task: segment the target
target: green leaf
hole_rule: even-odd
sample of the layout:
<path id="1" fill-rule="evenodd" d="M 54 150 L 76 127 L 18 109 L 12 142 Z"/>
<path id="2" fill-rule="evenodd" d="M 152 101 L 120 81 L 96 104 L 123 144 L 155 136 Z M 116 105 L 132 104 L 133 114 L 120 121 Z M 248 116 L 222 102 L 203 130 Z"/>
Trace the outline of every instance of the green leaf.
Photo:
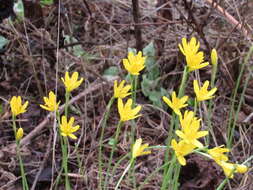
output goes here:
<path id="1" fill-rule="evenodd" d="M 0 36 L 0 49 L 1 49 L 10 41 L 2 36 Z"/>
<path id="2" fill-rule="evenodd" d="M 111 80 L 117 76 L 118 76 L 119 72 L 118 68 L 116 66 L 112 66 L 110 67 L 103 72 L 103 76 L 109 80 Z"/>
<path id="3" fill-rule="evenodd" d="M 22 19 L 23 21 L 24 15 L 24 8 L 22 0 L 18 0 L 14 5 L 14 11 L 18 17 Z"/>
<path id="4" fill-rule="evenodd" d="M 55 2 L 52 0 L 40 0 L 40 4 L 44 6 L 47 5 L 48 6 L 53 4 Z"/>

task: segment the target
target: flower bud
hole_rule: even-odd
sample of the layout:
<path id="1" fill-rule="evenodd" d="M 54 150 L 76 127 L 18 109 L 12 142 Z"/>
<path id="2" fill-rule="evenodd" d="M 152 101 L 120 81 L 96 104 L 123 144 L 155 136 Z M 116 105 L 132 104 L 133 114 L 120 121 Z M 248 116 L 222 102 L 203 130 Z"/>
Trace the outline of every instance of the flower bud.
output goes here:
<path id="1" fill-rule="evenodd" d="M 18 141 L 22 139 L 23 135 L 23 130 L 24 129 L 20 128 L 17 130 L 16 136 L 16 140 L 18 140 Z"/>
<path id="2" fill-rule="evenodd" d="M 216 49 L 212 49 L 211 54 L 211 61 L 212 65 L 217 65 L 218 59 L 218 57 Z"/>

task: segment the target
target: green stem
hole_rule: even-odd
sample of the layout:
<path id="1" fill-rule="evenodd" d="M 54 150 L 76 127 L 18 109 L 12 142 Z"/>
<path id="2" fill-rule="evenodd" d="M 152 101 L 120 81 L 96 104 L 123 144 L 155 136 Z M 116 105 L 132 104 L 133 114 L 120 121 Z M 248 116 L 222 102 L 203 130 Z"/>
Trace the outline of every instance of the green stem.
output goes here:
<path id="1" fill-rule="evenodd" d="M 68 116 L 68 108 L 69 104 L 70 92 L 67 92 L 66 90 L 65 97 L 65 105 L 64 110 L 65 108 L 65 115 L 67 119 Z"/>
<path id="2" fill-rule="evenodd" d="M 65 188 L 66 190 L 70 190 L 71 189 L 69 180 L 68 175 L 68 141 L 67 137 L 63 137 L 63 164 L 65 175 Z"/>
<path id="3" fill-rule="evenodd" d="M 229 116 L 228 132 L 227 134 L 228 138 L 227 145 L 228 148 L 231 148 L 233 136 L 234 136 L 234 131 L 236 123 L 241 106 L 244 98 L 244 94 L 250 78 L 252 76 L 250 75 L 249 74 L 244 85 L 244 87 L 240 100 L 235 116 L 234 116 L 235 102 L 235 98 L 236 100 L 238 90 L 243 73 L 246 65 L 249 61 L 250 58 L 253 53 L 253 44 L 250 48 L 249 52 L 248 52 L 246 57 L 245 58 L 241 68 L 240 71 L 239 75 L 237 79 L 236 86 L 234 90 L 231 107 L 231 110 Z M 233 124 L 232 122 L 233 120 Z M 234 117 L 234 120 L 233 118 Z"/>
<path id="4" fill-rule="evenodd" d="M 101 134 L 99 141 L 99 153 L 98 157 L 99 163 L 99 189 L 102 189 L 102 184 L 103 176 L 102 174 L 103 170 L 102 172 L 103 167 L 102 150 L 102 144 L 104 136 L 104 133 L 107 121 L 108 120 L 111 108 L 112 105 L 115 99 L 116 98 L 112 97 L 109 102 L 106 108 L 106 112 L 103 119 L 102 123 L 102 127 Z"/>
<path id="5" fill-rule="evenodd" d="M 189 71 L 188 73 L 188 69 L 186 65 L 184 68 L 183 75 L 180 86 L 178 96 L 180 98 L 184 95 L 185 87 L 187 83 L 188 75 Z"/>
<path id="6" fill-rule="evenodd" d="M 173 156 L 170 166 L 169 164 L 169 170 L 168 168 L 167 173 L 163 179 L 161 190 L 166 190 L 169 184 L 172 184 L 170 185 L 174 184 L 174 182 L 172 178 L 173 171 L 175 171 L 175 165 L 178 164 L 176 159 L 176 155 L 174 153 Z"/>
<path id="7" fill-rule="evenodd" d="M 119 121 L 117 127 L 115 136 L 112 148 L 112 152 L 111 150 L 109 161 L 107 170 L 106 175 L 104 187 L 105 190 L 108 182 L 108 175 L 111 169 L 111 167 L 113 156 L 116 148 L 116 144 L 117 145 L 120 132 L 121 127 L 123 123 L 122 121 Z"/>

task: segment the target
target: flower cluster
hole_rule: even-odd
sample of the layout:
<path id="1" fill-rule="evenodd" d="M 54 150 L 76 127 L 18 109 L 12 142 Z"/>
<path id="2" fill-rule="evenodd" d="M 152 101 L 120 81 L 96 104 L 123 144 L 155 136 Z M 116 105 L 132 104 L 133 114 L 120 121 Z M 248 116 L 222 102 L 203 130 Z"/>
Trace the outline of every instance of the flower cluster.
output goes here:
<path id="1" fill-rule="evenodd" d="M 188 96 L 177 97 L 175 91 L 173 91 L 171 100 L 164 96 L 163 99 L 166 104 L 170 107 L 179 118 L 181 129 L 175 131 L 176 134 L 180 139 L 178 143 L 174 138 L 171 142 L 171 146 L 174 151 L 178 161 L 182 166 L 186 165 L 186 161 L 185 156 L 191 153 L 197 148 L 202 151 L 206 151 L 210 158 L 214 160 L 223 170 L 227 177 L 232 178 L 234 173 L 245 173 L 248 169 L 246 165 L 240 164 L 235 164 L 228 162 L 228 156 L 224 154 L 230 150 L 221 146 L 210 149 L 206 149 L 203 145 L 198 139 L 208 135 L 208 131 L 200 131 L 200 125 L 201 119 L 195 118 L 195 112 L 186 110 L 182 116 L 181 109 L 186 107 L 187 105 Z M 194 37 L 188 42 L 184 37 L 182 40 L 182 44 L 183 45 L 179 44 L 179 48 L 184 55 L 186 59 L 187 64 L 188 72 L 198 69 L 202 68 L 208 65 L 208 62 L 203 63 L 204 57 L 203 52 L 198 52 L 200 45 Z M 209 81 L 204 82 L 203 86 L 199 86 L 198 80 L 193 80 L 193 88 L 195 93 L 196 99 L 196 107 L 198 102 L 209 100 L 213 98 L 217 88 L 215 87 L 209 90 L 208 91 Z M 215 49 L 213 49 L 211 53 L 211 61 L 213 66 L 217 68 L 218 57 Z"/>

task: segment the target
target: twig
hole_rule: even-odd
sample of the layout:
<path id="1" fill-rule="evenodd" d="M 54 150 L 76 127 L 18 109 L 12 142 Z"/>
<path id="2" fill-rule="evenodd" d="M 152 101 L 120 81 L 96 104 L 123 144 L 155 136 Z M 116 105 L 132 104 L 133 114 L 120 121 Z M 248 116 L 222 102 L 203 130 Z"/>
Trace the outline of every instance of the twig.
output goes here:
<path id="1" fill-rule="evenodd" d="M 217 4 L 217 3 L 213 1 L 215 0 L 206 0 L 207 4 L 208 3 L 215 8 L 216 8 L 217 11 L 224 15 L 228 22 L 241 31 L 245 37 L 249 40 L 252 39 L 252 36 L 251 36 L 249 31 L 239 22 L 223 8 Z"/>
<path id="2" fill-rule="evenodd" d="M 139 9 L 139 1 L 137 0 L 132 0 L 133 16 L 134 21 L 136 25 L 134 25 L 135 36 L 136 42 L 136 47 L 137 51 L 141 51 L 142 49 L 142 38 L 141 27 L 142 26 L 138 25 L 140 16 Z"/>

